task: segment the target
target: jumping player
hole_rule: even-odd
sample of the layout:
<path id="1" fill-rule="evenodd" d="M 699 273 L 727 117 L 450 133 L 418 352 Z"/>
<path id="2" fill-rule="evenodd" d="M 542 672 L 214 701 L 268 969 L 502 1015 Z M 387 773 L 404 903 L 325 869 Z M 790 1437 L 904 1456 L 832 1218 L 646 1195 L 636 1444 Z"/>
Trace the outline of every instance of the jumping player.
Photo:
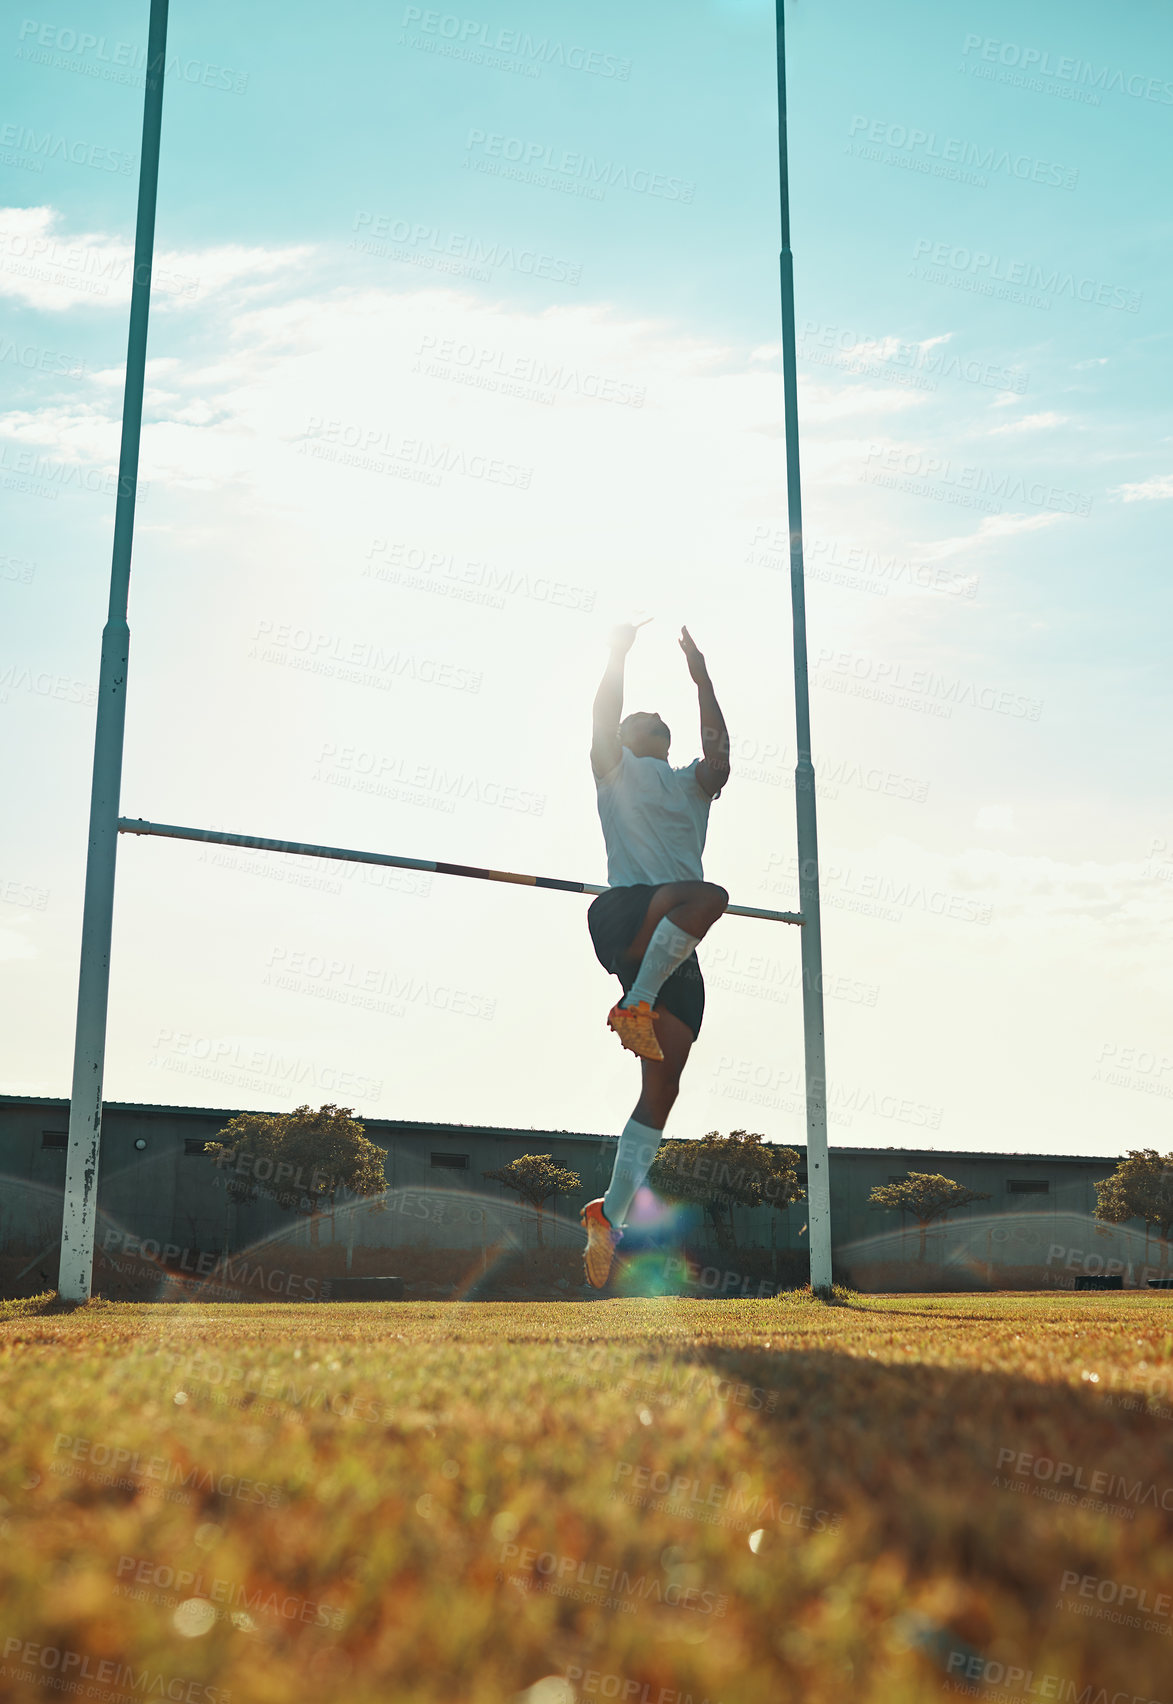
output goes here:
<path id="1" fill-rule="evenodd" d="M 695 948 L 730 903 L 726 889 L 703 880 L 702 861 L 710 806 L 726 783 L 730 771 L 728 733 L 702 655 L 685 627 L 679 641 L 698 692 L 703 757 L 680 769 L 668 765 L 670 731 L 657 712 L 635 712 L 622 719 L 625 661 L 639 628 L 628 623 L 611 634 L 611 656 L 594 702 L 591 759 L 607 856 L 609 889 L 589 907 L 588 922 L 599 963 L 618 977 L 625 992 L 606 1020 L 625 1047 L 641 1058 L 642 1093 L 619 1138 L 610 1184 L 604 1196 L 588 1203 L 579 1216 L 588 1236 L 584 1260 L 588 1280 L 596 1289 L 605 1285 L 626 1217 L 654 1159 L 691 1045 L 700 1032 L 705 991 Z"/>

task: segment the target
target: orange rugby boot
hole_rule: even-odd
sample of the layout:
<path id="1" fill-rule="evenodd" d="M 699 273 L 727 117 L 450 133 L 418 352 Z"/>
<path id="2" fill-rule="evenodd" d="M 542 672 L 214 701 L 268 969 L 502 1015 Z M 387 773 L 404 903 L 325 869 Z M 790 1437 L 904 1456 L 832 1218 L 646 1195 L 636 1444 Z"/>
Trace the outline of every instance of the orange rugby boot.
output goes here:
<path id="1" fill-rule="evenodd" d="M 580 1222 L 586 1231 L 587 1241 L 584 1256 L 585 1273 L 589 1283 L 597 1289 L 605 1285 L 611 1269 L 615 1248 L 622 1234 L 611 1226 L 603 1211 L 603 1198 L 598 1198 L 586 1204 L 580 1215 Z"/>
<path id="2" fill-rule="evenodd" d="M 624 1048 L 643 1058 L 662 1060 L 664 1056 L 654 1030 L 652 1007 L 644 1000 L 628 1008 L 618 1004 L 612 1008 L 608 1015 L 608 1025 L 619 1037 Z"/>

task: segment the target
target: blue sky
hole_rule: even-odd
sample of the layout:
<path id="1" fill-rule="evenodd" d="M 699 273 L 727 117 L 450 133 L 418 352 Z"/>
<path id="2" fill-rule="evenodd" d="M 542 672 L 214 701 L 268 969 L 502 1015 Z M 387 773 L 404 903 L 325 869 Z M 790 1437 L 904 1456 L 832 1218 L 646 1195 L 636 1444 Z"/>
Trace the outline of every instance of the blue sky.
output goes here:
<path id="1" fill-rule="evenodd" d="M 370 6 L 272 11 L 176 3 L 171 23 L 142 479 L 132 591 L 125 814 L 602 880 L 603 860 L 584 741 L 607 628 L 637 609 L 656 615 L 632 657 L 630 698 L 668 716 L 678 763 L 696 754 L 695 708 L 673 634 L 685 619 L 705 650 L 734 735 L 735 780 L 714 811 L 706 868 L 746 903 L 794 905 L 789 594 L 778 545 L 785 514 L 778 323 L 772 7 L 738 3 L 461 10 Z M 1173 1079 L 1166 938 L 1173 888 L 1168 742 L 1169 220 L 1164 182 L 1173 114 L 1173 26 L 1163 5 L 987 7 L 800 3 L 789 10 L 792 236 L 796 260 L 815 758 L 819 776 L 832 1141 L 1102 1153 L 1162 1142 Z M 602 1028 L 611 988 L 592 958 L 579 900 L 442 881 L 382 885 L 332 867 L 122 840 L 107 1098 L 266 1107 L 334 1097 L 370 1114 L 584 1129 L 619 1128 L 634 1096 L 633 1069 Z M 1 711 L 8 818 L 0 874 L 7 1091 L 67 1093 L 99 632 L 106 598 L 139 138 L 145 5 L 16 14 L 3 25 L 0 242 Z M 710 1005 L 671 1130 L 746 1127 L 801 1141 L 801 1018 L 793 932 L 728 918 L 705 946 Z"/>

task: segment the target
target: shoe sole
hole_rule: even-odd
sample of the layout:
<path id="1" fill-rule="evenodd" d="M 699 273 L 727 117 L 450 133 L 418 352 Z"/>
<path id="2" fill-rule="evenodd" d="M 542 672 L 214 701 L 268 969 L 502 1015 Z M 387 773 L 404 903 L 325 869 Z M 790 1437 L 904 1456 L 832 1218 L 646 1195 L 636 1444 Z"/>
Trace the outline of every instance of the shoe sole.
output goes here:
<path id="1" fill-rule="evenodd" d="M 588 1283 L 592 1288 L 600 1289 L 604 1287 L 609 1277 L 614 1264 L 615 1252 L 615 1245 L 613 1241 L 606 1270 L 598 1282 L 592 1277 L 587 1257 L 591 1244 L 590 1222 L 584 1217 L 580 1217 L 580 1223 L 587 1235 L 587 1250 L 584 1250 L 584 1273 Z"/>
<path id="2" fill-rule="evenodd" d="M 618 1036 L 624 1049 L 631 1052 L 638 1057 L 663 1061 L 664 1055 L 657 1042 L 655 1052 L 645 1052 L 630 1043 L 615 1023 L 609 1013 L 608 1018 L 608 1026 Z"/>

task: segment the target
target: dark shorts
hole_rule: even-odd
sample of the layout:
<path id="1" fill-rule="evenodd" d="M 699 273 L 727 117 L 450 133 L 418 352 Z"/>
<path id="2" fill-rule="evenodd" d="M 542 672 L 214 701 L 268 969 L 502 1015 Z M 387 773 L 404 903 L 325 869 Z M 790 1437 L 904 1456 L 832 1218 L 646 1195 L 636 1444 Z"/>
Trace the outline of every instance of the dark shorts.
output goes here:
<path id="1" fill-rule="evenodd" d="M 638 972 L 639 962 L 630 955 L 630 946 L 642 925 L 657 885 L 641 884 L 611 889 L 594 900 L 587 913 L 588 924 L 597 958 L 605 970 L 619 977 L 625 992 L 629 990 Z M 705 989 L 699 964 L 695 952 L 666 979 L 656 999 L 656 1008 L 664 1008 L 685 1023 L 695 1038 L 699 1035 L 705 1003 Z"/>

